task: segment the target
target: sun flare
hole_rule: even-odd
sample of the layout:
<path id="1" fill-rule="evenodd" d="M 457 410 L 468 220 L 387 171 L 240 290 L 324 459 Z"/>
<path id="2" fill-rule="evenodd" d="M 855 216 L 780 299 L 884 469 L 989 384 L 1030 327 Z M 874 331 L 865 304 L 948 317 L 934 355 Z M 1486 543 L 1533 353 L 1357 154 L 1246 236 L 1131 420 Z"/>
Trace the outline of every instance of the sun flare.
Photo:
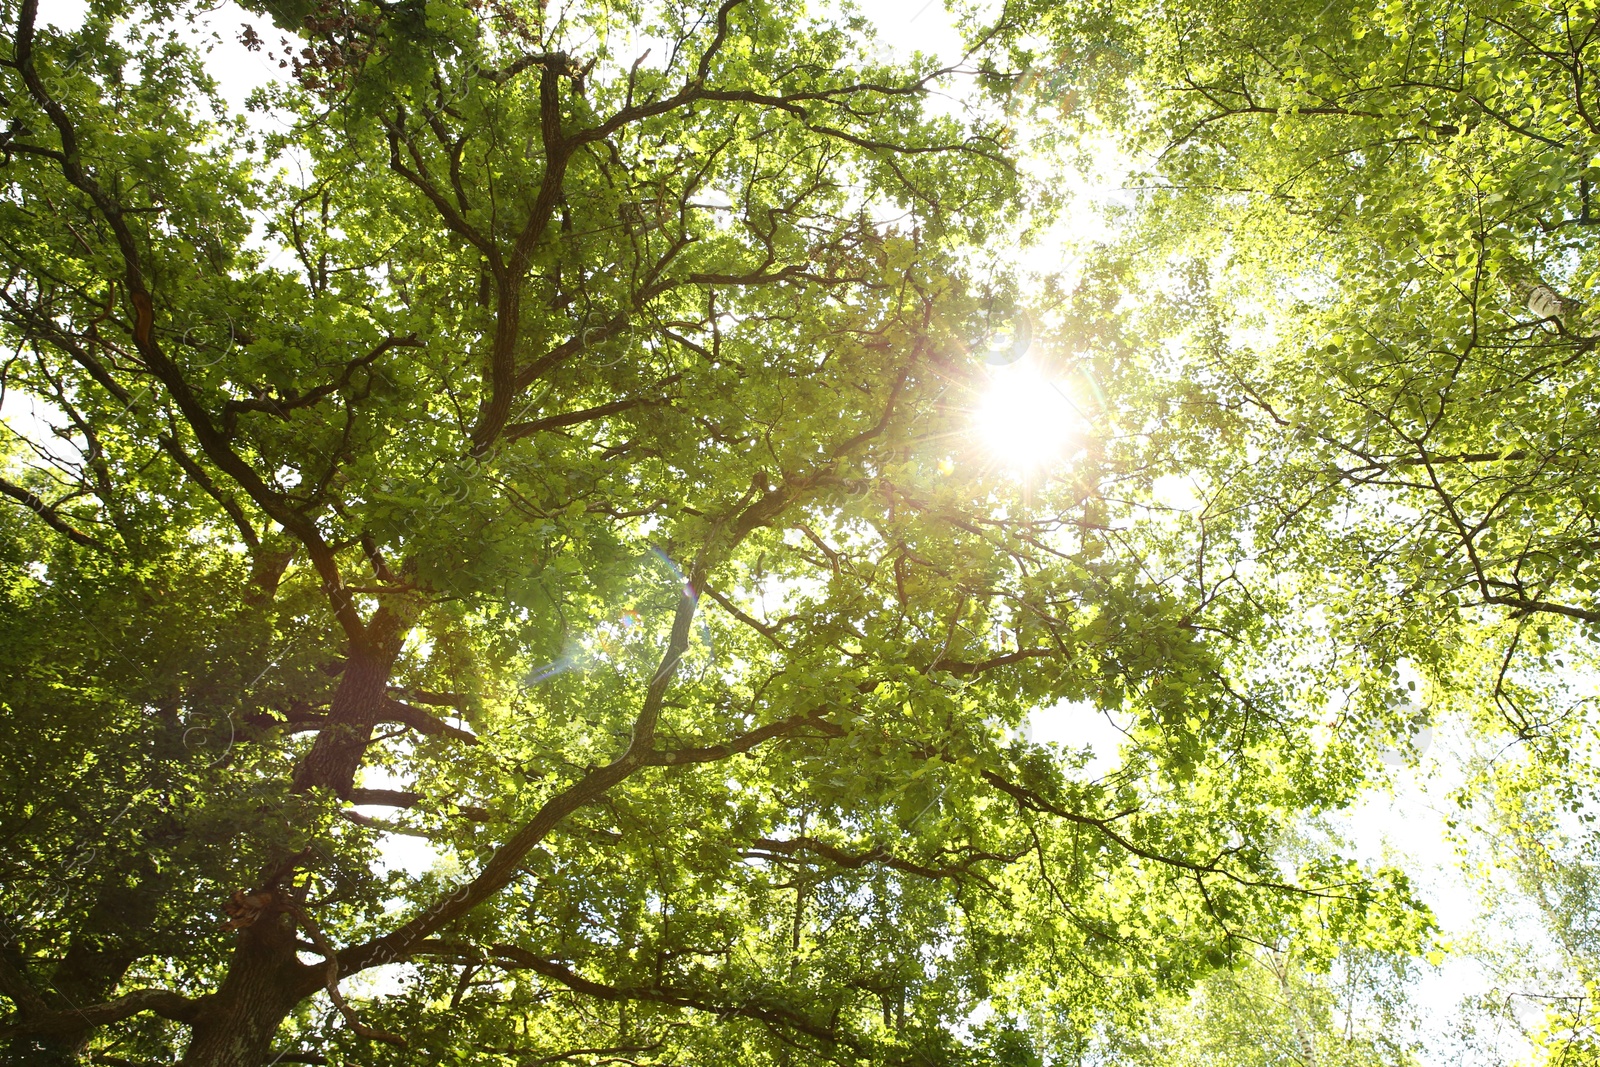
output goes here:
<path id="1" fill-rule="evenodd" d="M 974 413 L 974 428 L 985 449 L 1003 466 L 1022 473 L 1033 472 L 1064 459 L 1071 445 L 1081 438 L 1086 428 L 1084 418 L 1061 386 L 1027 363 L 995 369 Z"/>

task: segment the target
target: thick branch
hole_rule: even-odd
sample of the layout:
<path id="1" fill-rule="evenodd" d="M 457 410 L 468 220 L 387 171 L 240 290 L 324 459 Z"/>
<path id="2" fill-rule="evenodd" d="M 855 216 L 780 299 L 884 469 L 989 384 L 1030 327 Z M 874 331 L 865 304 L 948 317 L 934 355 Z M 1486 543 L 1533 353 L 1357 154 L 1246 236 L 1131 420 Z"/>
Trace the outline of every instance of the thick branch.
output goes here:
<path id="1" fill-rule="evenodd" d="M 479 738 L 473 733 L 455 726 L 420 708 L 394 700 L 388 700 L 374 722 L 404 725 L 430 736 L 448 736 L 469 744 L 476 744 Z M 288 733 L 317 731 L 329 726 L 333 720 L 328 715 L 315 712 L 303 705 L 297 705 L 289 710 L 282 721 L 265 714 L 253 716 L 247 721 L 266 729 L 281 727 Z"/>
<path id="2" fill-rule="evenodd" d="M 1510 607 L 1520 612 L 1533 613 L 1538 612 L 1556 614 L 1593 623 L 1600 623 L 1600 611 L 1589 610 L 1545 601 L 1512 596 L 1492 595 L 1484 598 L 1486 603 Z"/>
<path id="3" fill-rule="evenodd" d="M 203 1004 L 203 1000 L 187 998 L 173 991 L 161 989 L 148 989 L 134 992 L 108 1002 L 74 1008 L 69 1010 L 40 1013 L 31 1012 L 0 1026 L 0 1039 L 22 1036 L 42 1036 L 80 1032 L 86 1028 L 114 1023 L 146 1011 L 151 1011 L 167 1019 L 189 1023 L 194 1021 Z"/>
<path id="4" fill-rule="evenodd" d="M 755 729 L 721 744 L 703 747 L 651 752 L 647 761 L 650 766 L 680 766 L 718 761 L 750 751 L 766 741 L 785 735 L 804 725 L 825 726 L 824 711 L 819 710 L 777 721 Z"/>
<path id="5" fill-rule="evenodd" d="M 47 503 L 31 491 L 0 477 L 0 493 L 20 502 L 53 529 L 79 545 L 108 553 L 112 552 L 110 546 L 72 526 L 55 507 Z"/>
<path id="6" fill-rule="evenodd" d="M 639 407 L 665 403 L 639 398 L 633 398 L 613 402 L 589 408 L 558 414 L 527 422 L 514 424 L 506 427 L 502 435 L 503 440 L 511 441 L 542 432 L 596 420 Z"/>
<path id="7" fill-rule="evenodd" d="M 416 703 L 438 706 L 444 706 L 465 710 L 471 706 L 471 698 L 465 694 L 439 692 L 427 690 L 392 687 L 391 691 L 403 696 Z"/>
<path id="8" fill-rule="evenodd" d="M 48 1004 L 33 986 L 31 982 L 0 951 L 0 994 L 13 1001 L 20 1012 L 31 1015 L 48 1012 Z"/>
<path id="9" fill-rule="evenodd" d="M 469 744 L 476 744 L 478 739 L 474 733 L 455 726 L 420 708 L 391 699 L 387 704 L 383 721 L 400 723 L 427 735 L 434 736 L 440 735 L 449 736 Z"/>
<path id="10" fill-rule="evenodd" d="M 169 435 L 163 434 L 157 439 L 163 450 L 167 452 L 190 479 L 217 502 L 234 523 L 245 543 L 252 549 L 256 549 L 260 543 L 259 537 L 241 507 L 231 495 L 223 493 L 202 467 Z"/>
<path id="11" fill-rule="evenodd" d="M 403 808 L 412 808 L 422 801 L 421 795 L 415 792 L 373 788 L 356 788 L 351 790 L 348 800 L 354 805 L 370 805 Z"/>
<path id="12" fill-rule="evenodd" d="M 980 851 L 971 852 L 955 865 L 932 867 L 898 857 L 881 845 L 865 851 L 854 853 L 811 837 L 796 837 L 788 839 L 757 839 L 751 843 L 752 849 L 761 850 L 753 855 L 764 853 L 793 858 L 808 852 L 821 857 L 839 868 L 855 869 L 871 864 L 877 864 L 928 879 L 951 879 L 967 875 L 975 864 L 985 861 L 1005 863 L 1013 862 L 1022 854 L 1005 855 Z"/>
<path id="13" fill-rule="evenodd" d="M 842 1044 L 861 1052 L 858 1041 L 830 1027 L 784 1007 L 760 1005 L 749 1001 L 743 1004 L 719 1003 L 696 991 L 678 989 L 660 984 L 645 986 L 611 986 L 583 977 L 564 964 L 538 956 L 515 946 L 495 943 L 491 949 L 498 963 L 530 970 L 584 995 L 607 1001 L 644 1001 L 710 1013 L 724 1018 L 734 1016 L 749 1018 L 796 1031 L 830 1044 Z"/>
<path id="14" fill-rule="evenodd" d="M 1056 657 L 1060 655 L 1059 650 L 1050 648 L 1029 648 L 1008 653 L 980 662 L 970 662 L 942 660 L 936 665 L 938 670 L 960 677 L 972 677 L 1003 666 L 1035 659 Z"/>

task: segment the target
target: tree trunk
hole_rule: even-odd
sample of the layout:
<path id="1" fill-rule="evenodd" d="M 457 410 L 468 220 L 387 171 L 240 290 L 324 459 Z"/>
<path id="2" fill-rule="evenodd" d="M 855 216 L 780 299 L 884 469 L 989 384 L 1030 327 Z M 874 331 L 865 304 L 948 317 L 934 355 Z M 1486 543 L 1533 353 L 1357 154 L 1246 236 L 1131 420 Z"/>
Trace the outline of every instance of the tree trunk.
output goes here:
<path id="1" fill-rule="evenodd" d="M 195 1021 L 181 1067 L 260 1067 L 271 1059 L 272 1042 L 281 1024 L 297 1003 L 320 986 L 321 968 L 300 963 L 296 956 L 295 928 L 288 914 L 275 908 L 238 933 L 239 939 L 222 987 L 207 1001 Z"/>
<path id="2" fill-rule="evenodd" d="M 275 900 L 251 920 L 239 921 L 238 942 L 224 982 L 197 1017 L 181 1067 L 259 1067 L 270 1059 L 272 1041 L 282 1022 L 296 1004 L 322 986 L 325 965 L 307 966 L 297 959 L 295 928 L 278 884 L 271 882 L 261 888 Z M 403 601 L 380 608 L 370 624 L 367 640 L 352 648 L 331 703 L 328 719 L 294 776 L 295 791 L 326 787 L 341 797 L 349 797 L 375 726 L 383 720 L 389 702 L 388 683 L 403 640 L 415 616 L 415 605 Z M 267 876 L 271 881 L 283 877 L 281 873 Z"/>
<path id="3" fill-rule="evenodd" d="M 382 720 L 388 704 L 388 683 L 395 655 L 384 650 L 375 653 L 356 653 L 348 659 L 340 683 L 335 692 L 327 721 L 296 773 L 294 787 L 297 793 L 319 787 L 330 789 L 341 797 L 349 795 L 375 726 Z"/>

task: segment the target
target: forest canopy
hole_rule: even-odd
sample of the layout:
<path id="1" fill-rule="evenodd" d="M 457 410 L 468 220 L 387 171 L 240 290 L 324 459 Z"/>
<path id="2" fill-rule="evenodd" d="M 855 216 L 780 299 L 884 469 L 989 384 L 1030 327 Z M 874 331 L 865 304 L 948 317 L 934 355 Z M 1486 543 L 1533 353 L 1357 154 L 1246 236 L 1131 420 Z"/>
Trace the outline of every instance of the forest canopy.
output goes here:
<path id="1" fill-rule="evenodd" d="M 1600 429 L 1596 368 L 1597 10 L 1546 4 L 1001 3 L 942 13 L 960 37 L 953 56 L 910 50 L 853 7 L 745 0 L 566 5 L 506 0 L 92 0 L 68 17 L 35 0 L 0 0 L 0 417 L 0 1064 L 269 1064 L 1428 1064 L 1419 981 L 1450 959 L 1471 959 L 1493 979 L 1456 1020 L 1454 1062 L 1586 1063 L 1596 1048 L 1595 642 L 1600 630 Z M 1373 795 L 1439 766 L 1443 827 L 1493 937 L 1444 929 L 1415 855 L 1364 853 L 1341 828 Z M 273 74 L 239 100 L 236 63 Z"/>

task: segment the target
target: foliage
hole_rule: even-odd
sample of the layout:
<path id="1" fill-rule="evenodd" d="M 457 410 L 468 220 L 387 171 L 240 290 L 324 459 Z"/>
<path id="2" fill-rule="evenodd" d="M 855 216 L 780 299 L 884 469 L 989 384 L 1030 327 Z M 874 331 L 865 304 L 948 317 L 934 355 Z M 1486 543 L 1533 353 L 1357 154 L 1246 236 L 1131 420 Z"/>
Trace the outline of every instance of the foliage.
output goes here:
<path id="1" fill-rule="evenodd" d="M 1343 617 L 1385 608 L 1431 634 L 1449 617 L 1506 619 L 1497 641 L 1506 658 L 1547 656 L 1574 624 L 1588 642 L 1600 613 L 1595 597 L 1594 338 L 1586 302 L 1597 264 L 1589 214 L 1594 151 L 1587 89 L 1595 56 L 1595 13 L 1583 6 L 1494 4 L 1238 5 L 1074 7 L 1053 13 L 1048 34 L 1065 56 L 1101 51 L 1117 63 L 1071 101 L 1084 129 L 1104 125 L 1148 167 L 1133 178 L 1144 190 L 1126 240 L 1131 284 L 1181 310 L 1170 359 L 1146 390 L 1169 399 L 1166 449 L 1175 469 L 1206 472 L 1208 517 L 1267 572 L 1339 573 L 1329 607 Z M 1494 694 L 1501 717 L 1524 737 L 1548 728 L 1508 685 Z"/>
<path id="2" fill-rule="evenodd" d="M 1398 1067 L 1417 1063 L 1421 1048 L 1415 1033 L 1415 1010 L 1407 1001 L 1405 992 L 1410 960 L 1360 952 L 1346 953 L 1331 974 L 1308 970 L 1292 949 L 1262 950 L 1244 959 L 1237 970 L 1208 976 L 1187 1002 L 1161 1004 L 1141 1031 L 1116 1035 L 1114 1061 L 1128 1064 L 1221 1065 L 1228 1067 L 1314 1066 L 1320 1064 Z"/>
<path id="3" fill-rule="evenodd" d="M 1016 232 L 1021 189 L 997 120 L 923 107 L 946 70 L 881 62 L 860 19 L 756 2 L 552 10 L 536 3 L 262 2 L 287 44 L 244 33 L 294 77 L 228 116 L 199 54 L 172 29 L 192 7 L 98 0 L 79 29 L 56 31 L 27 0 L 0 4 L 14 35 L 1 67 L 6 386 L 39 424 L 14 444 L 4 482 L 5 776 L 4 1037 L 12 1061 L 359 1062 L 1027 1063 L 1077 1045 L 1094 1026 L 1235 959 L 1262 936 L 1414 946 L 1429 925 L 1398 871 L 1363 871 L 1330 855 L 1288 865 L 1277 845 L 1291 816 L 1348 802 L 1385 727 L 1328 732 L 1325 703 L 1272 677 L 1270 615 L 1149 570 L 1185 544 L 1130 541 L 1120 491 L 1140 462 L 1119 444 L 1139 408 L 1104 405 L 1074 461 L 1034 478 L 1006 477 L 972 440 L 967 421 L 1012 308 L 1013 283 L 975 268 L 974 246 Z M 1131 722 L 1122 769 L 1089 781 L 1080 758 L 1021 740 L 1026 715 L 1060 701 L 1085 701 Z M 380 863 L 396 834 L 425 838 L 437 861 L 416 876 Z M 1390 676 L 1346 671 L 1353 707 L 1389 708 Z M 1087 379 L 1112 382 L 1129 361 L 1110 350 L 1077 361 Z M 1116 324 L 1116 300 L 1091 287 L 1080 310 Z"/>
<path id="4" fill-rule="evenodd" d="M 1458 830 L 1475 855 L 1492 826 L 1502 846 L 1486 861 L 1504 904 L 1531 903 L 1560 960 L 1513 945 L 1503 973 L 1556 996 L 1539 1045 L 1548 1062 L 1587 1062 L 1591 963 L 1571 951 L 1590 913 L 1588 835 L 1559 830 L 1592 821 L 1597 540 L 1595 242 L 1597 12 L 1591 4 L 1262 4 L 1031 5 L 1040 26 L 987 74 L 1018 116 L 1081 155 L 1108 136 L 1127 153 L 1130 191 L 1114 242 L 1093 251 L 1087 279 L 1117 293 L 1113 315 L 1065 307 L 1057 327 L 1066 345 L 1126 352 L 1120 395 L 1142 398 L 1141 475 L 1126 486 L 1175 562 L 1166 573 L 1283 635 L 1269 658 L 1326 687 L 1331 728 L 1397 734 L 1450 716 L 1471 722 L 1486 752 L 1481 798 L 1464 797 Z M 1195 501 L 1174 503 L 1173 481 L 1194 486 Z M 1350 678 L 1368 677 L 1366 704 Z"/>
<path id="5" fill-rule="evenodd" d="M 1594 792 L 1592 740 L 1577 735 L 1563 774 L 1552 774 L 1548 759 L 1479 757 L 1469 784 L 1463 822 L 1456 827 L 1464 852 L 1472 860 L 1487 903 L 1485 927 L 1474 948 L 1495 980 L 1486 1008 L 1507 1018 L 1526 1035 L 1538 1064 L 1586 1063 L 1596 1056 L 1595 970 L 1600 962 L 1600 885 L 1597 881 L 1597 852 L 1600 842 L 1584 800 Z"/>

